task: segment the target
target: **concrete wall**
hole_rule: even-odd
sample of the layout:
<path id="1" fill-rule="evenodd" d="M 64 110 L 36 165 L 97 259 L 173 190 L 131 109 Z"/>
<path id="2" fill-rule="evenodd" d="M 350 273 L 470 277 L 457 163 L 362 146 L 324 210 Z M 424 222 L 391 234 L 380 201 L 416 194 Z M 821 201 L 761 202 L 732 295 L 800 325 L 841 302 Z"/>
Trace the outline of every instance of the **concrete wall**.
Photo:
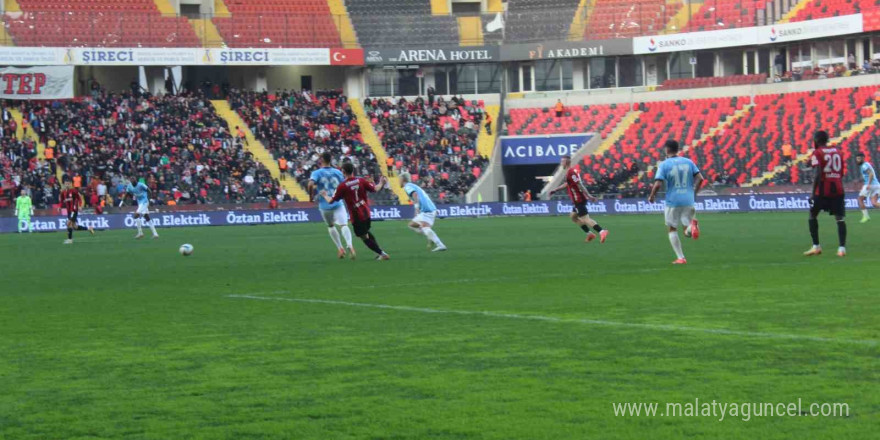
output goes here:
<path id="1" fill-rule="evenodd" d="M 129 91 L 131 82 L 139 80 L 139 66 L 79 66 L 75 68 L 76 90 L 76 95 L 86 95 L 89 93 L 88 82 L 91 79 L 95 79 L 105 88 L 109 91 Z"/>
<path id="2" fill-rule="evenodd" d="M 816 80 L 736 86 L 662 91 L 650 91 L 643 87 L 559 92 L 526 93 L 523 98 L 513 99 L 509 98 L 504 102 L 507 108 L 519 108 L 552 107 L 559 98 L 566 105 L 596 105 L 618 103 L 633 103 L 740 96 L 749 96 L 784 93 L 875 85 L 880 84 L 880 74 L 870 74 L 850 77 Z"/>
<path id="3" fill-rule="evenodd" d="M 313 89 L 317 90 L 324 89 L 340 89 L 344 87 L 346 83 L 346 69 L 341 67 L 321 66 L 280 66 L 266 68 L 266 74 L 268 85 L 268 90 L 273 91 L 277 89 L 301 89 L 301 77 L 309 74 L 312 78 Z"/>

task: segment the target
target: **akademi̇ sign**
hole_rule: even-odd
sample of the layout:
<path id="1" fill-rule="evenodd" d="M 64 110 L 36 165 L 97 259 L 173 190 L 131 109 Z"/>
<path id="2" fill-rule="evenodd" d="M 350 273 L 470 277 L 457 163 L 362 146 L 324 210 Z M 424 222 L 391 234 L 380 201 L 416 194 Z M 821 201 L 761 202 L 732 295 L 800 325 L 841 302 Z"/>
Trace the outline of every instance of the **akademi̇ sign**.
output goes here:
<path id="1" fill-rule="evenodd" d="M 633 53 L 638 54 L 667 53 L 672 52 L 711 49 L 730 47 L 762 45 L 844 35 L 863 32 L 863 22 L 862 13 L 843 16 L 826 18 L 800 22 L 779 24 L 768 26 L 673 34 L 638 37 L 633 38 Z"/>

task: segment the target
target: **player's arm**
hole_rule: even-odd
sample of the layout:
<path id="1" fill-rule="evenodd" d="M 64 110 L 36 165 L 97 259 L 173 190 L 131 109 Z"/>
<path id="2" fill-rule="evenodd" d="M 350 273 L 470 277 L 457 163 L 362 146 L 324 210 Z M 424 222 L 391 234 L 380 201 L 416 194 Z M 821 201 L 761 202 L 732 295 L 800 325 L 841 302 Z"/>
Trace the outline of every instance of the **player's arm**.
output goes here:
<path id="1" fill-rule="evenodd" d="M 309 180 L 307 185 L 307 189 L 309 197 L 309 202 L 313 202 L 315 200 L 316 188 L 316 184 L 314 180 Z"/>
<path id="2" fill-rule="evenodd" d="M 658 180 L 655 180 L 650 193 L 648 200 L 650 203 L 654 203 L 656 196 L 662 185 L 662 180 L 656 179 Z"/>
<path id="3" fill-rule="evenodd" d="M 411 194 L 409 194 L 411 200 L 413 204 L 414 210 L 419 213 L 420 204 L 420 200 L 417 192 L 413 191 Z"/>
<path id="4" fill-rule="evenodd" d="M 327 203 L 335 203 L 343 198 L 343 185 L 338 185 L 335 192 L 332 197 L 328 196 L 326 191 L 321 191 L 320 195 L 322 196 Z"/>
<path id="5" fill-rule="evenodd" d="M 552 195 L 554 193 L 563 189 L 567 187 L 567 183 L 563 183 L 563 184 L 549 191 L 548 195 Z"/>
<path id="6" fill-rule="evenodd" d="M 593 202 L 597 202 L 598 198 L 592 195 L 583 183 L 583 181 L 582 180 L 578 180 L 578 187 L 587 199 Z"/>
<path id="7" fill-rule="evenodd" d="M 701 173 L 697 172 L 695 176 L 694 177 L 694 195 L 696 196 L 699 192 L 705 180 Z"/>
<path id="8" fill-rule="evenodd" d="M 385 186 L 387 182 L 387 181 L 384 176 L 380 176 L 379 183 L 376 185 L 374 185 L 370 182 L 368 182 L 367 189 L 371 192 L 377 192 L 382 190 Z"/>

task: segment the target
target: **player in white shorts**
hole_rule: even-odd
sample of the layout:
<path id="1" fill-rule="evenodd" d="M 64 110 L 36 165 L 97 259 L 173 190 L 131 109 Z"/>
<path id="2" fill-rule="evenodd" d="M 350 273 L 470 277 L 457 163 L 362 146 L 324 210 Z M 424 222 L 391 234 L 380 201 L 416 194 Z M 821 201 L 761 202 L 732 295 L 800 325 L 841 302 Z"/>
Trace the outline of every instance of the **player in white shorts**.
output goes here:
<path id="1" fill-rule="evenodd" d="M 350 258 L 355 259 L 356 254 L 352 244 L 352 235 L 348 225 L 349 217 L 344 204 L 340 201 L 329 203 L 322 197 L 318 197 L 318 201 L 321 214 L 328 228 L 328 232 L 337 249 L 337 254 L 340 259 L 345 258 L 345 249 L 340 239 L 340 232 L 336 230 L 338 226 L 345 241 L 345 245 L 349 252 Z M 330 153 L 324 152 L 321 158 L 321 168 L 312 172 L 308 186 L 310 194 L 314 199 L 314 195 L 324 191 L 328 194 L 334 194 L 338 185 L 346 179 L 339 169 L 332 167 L 332 157 Z"/>
<path id="2" fill-rule="evenodd" d="M 677 258 L 672 264 L 687 264 L 677 231 L 679 227 L 685 227 L 685 236 L 698 239 L 700 235 L 699 225 L 695 217 L 695 195 L 699 190 L 704 180 L 698 168 L 690 159 L 679 156 L 679 142 L 669 139 L 665 144 L 667 158 L 658 166 L 654 184 L 648 199 L 653 204 L 657 193 L 664 183 L 666 187 L 665 206 L 665 222 L 668 229 L 669 239 Z"/>
<path id="3" fill-rule="evenodd" d="M 432 229 L 436 216 L 436 207 L 426 192 L 416 184 L 412 183 L 410 174 L 405 172 L 400 174 L 400 182 L 404 190 L 413 203 L 416 214 L 408 226 L 412 230 L 417 233 L 425 236 L 428 240 L 428 249 L 433 248 L 433 252 L 441 252 L 447 250 L 447 248 Z"/>
<path id="4" fill-rule="evenodd" d="M 865 161 L 865 154 L 860 152 L 856 154 L 856 163 L 858 164 L 864 184 L 859 194 L 858 199 L 859 207 L 863 215 L 861 223 L 865 223 L 870 220 L 866 203 L 867 199 L 871 201 L 871 205 L 875 208 L 880 208 L 880 202 L 877 201 L 880 199 L 880 183 L 874 169 L 870 163 Z"/>
<path id="5" fill-rule="evenodd" d="M 137 178 L 132 176 L 129 183 L 125 188 L 125 193 L 131 195 L 136 201 L 138 206 L 134 216 L 136 225 L 138 232 L 135 238 L 139 239 L 144 237 L 142 228 L 145 221 L 152 232 L 153 239 L 159 238 L 155 226 L 151 220 L 149 214 L 149 202 L 150 190 L 143 182 L 139 182 Z M 124 197 L 120 204 L 124 201 Z"/>

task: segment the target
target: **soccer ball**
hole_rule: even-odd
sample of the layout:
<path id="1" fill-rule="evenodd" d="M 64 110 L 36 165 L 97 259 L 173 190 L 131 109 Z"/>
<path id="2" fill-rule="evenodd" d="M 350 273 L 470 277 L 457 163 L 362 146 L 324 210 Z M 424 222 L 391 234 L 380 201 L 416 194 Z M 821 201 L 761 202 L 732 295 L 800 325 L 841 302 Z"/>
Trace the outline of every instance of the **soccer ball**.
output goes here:
<path id="1" fill-rule="evenodd" d="M 192 245 L 190 244 L 182 244 L 179 249 L 179 253 L 183 256 L 188 256 L 192 254 L 194 249 Z"/>

